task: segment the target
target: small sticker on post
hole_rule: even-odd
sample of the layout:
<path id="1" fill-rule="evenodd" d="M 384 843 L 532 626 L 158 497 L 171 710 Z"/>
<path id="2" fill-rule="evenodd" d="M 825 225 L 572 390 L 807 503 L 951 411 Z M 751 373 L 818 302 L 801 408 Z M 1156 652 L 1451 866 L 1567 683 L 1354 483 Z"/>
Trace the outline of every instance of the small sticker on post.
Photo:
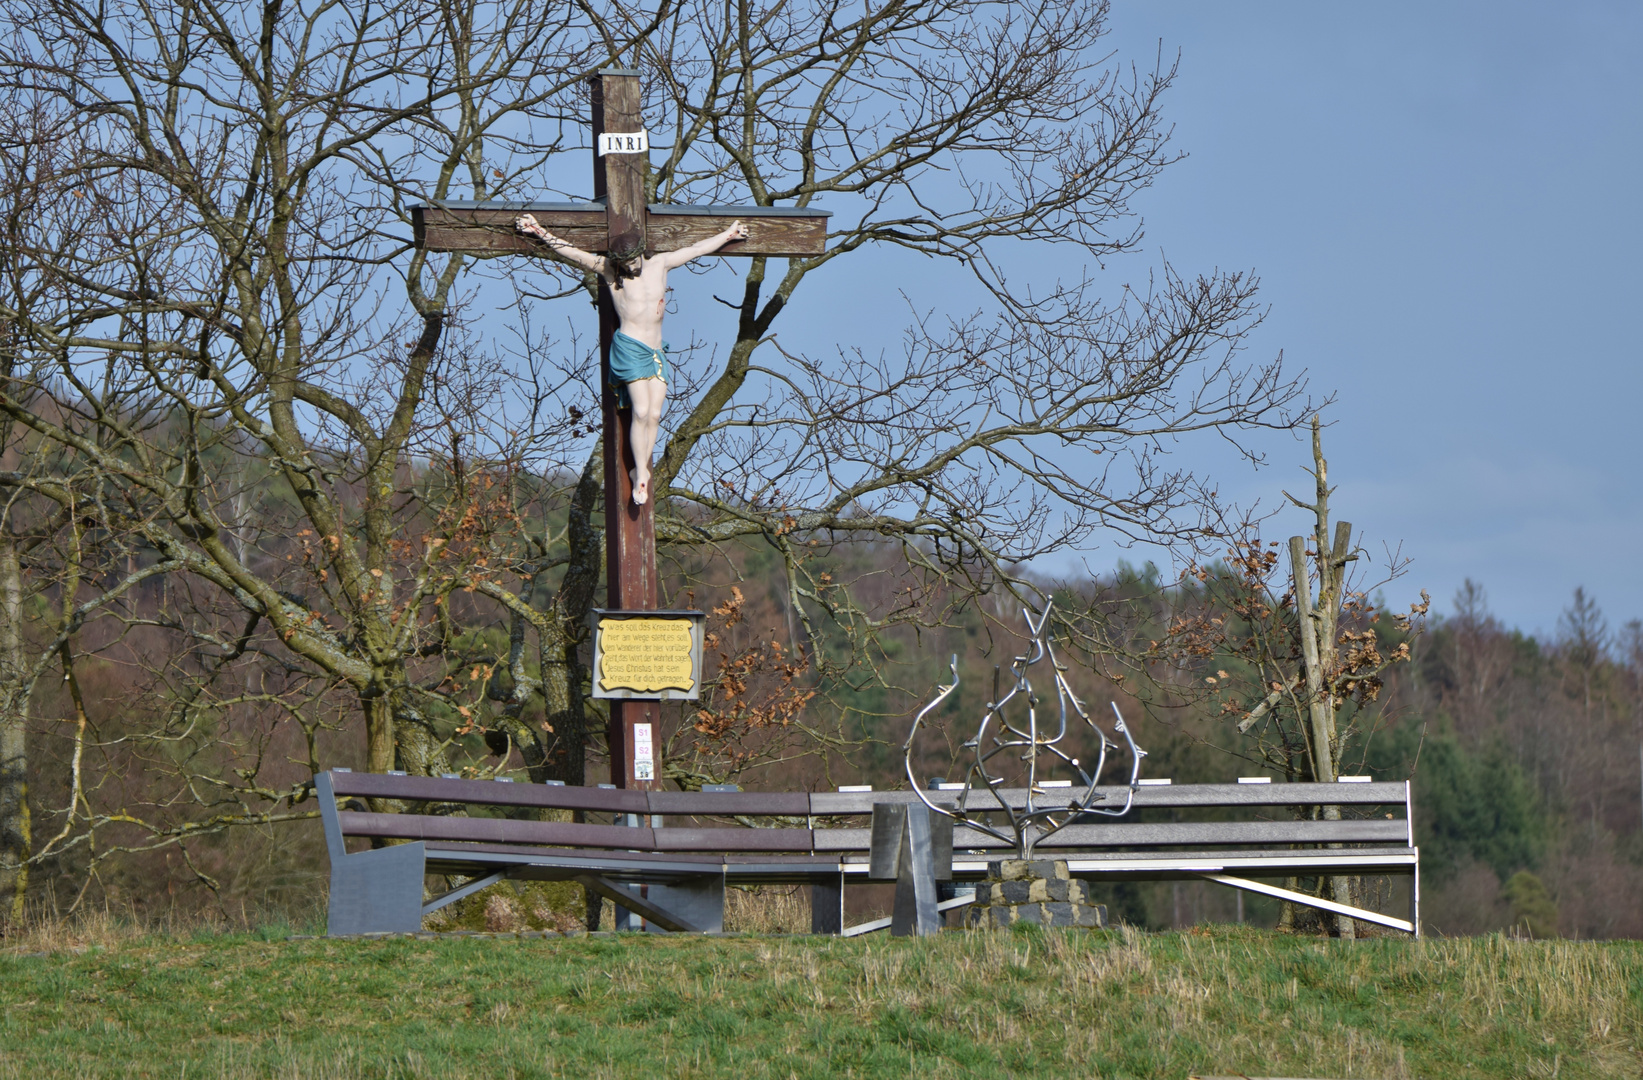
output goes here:
<path id="1" fill-rule="evenodd" d="M 654 780 L 654 755 L 652 733 L 653 725 L 649 723 L 636 723 L 633 729 L 634 751 L 634 771 L 635 779 L 641 781 Z"/>
<path id="2" fill-rule="evenodd" d="M 649 151 L 648 131 L 642 130 L 634 133 L 603 133 L 598 136 L 597 154 L 601 157 L 614 153 L 643 153 Z"/>

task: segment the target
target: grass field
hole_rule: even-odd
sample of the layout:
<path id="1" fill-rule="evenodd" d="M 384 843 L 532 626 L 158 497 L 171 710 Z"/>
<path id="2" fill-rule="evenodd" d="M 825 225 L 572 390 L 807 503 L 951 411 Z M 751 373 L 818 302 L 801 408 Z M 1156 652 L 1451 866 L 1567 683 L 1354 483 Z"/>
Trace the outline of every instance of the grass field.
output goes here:
<path id="1" fill-rule="evenodd" d="M 576 1077 L 1158 1077 L 1179 1080 L 1195 1073 L 1303 1077 L 1638 1077 L 1643 1071 L 1643 945 L 1470 939 L 1331 942 L 1228 928 L 1152 935 L 1130 932 L 946 933 L 934 939 L 682 938 L 637 935 L 551 940 L 285 940 L 286 931 L 176 938 L 115 932 L 8 942 L 0 955 L 0 1077 Z"/>

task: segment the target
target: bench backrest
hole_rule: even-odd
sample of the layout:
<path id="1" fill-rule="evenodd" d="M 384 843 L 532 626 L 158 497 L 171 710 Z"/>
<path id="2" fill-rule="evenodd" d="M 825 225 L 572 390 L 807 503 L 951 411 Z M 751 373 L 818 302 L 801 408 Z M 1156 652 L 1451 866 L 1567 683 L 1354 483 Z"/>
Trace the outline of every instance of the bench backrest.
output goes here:
<path id="1" fill-rule="evenodd" d="M 334 858 L 344 853 L 347 836 L 485 844 L 565 846 L 667 852 L 786 853 L 846 854 L 869 851 L 872 833 L 868 827 L 817 827 L 817 820 L 870 816 L 874 804 L 917 802 L 915 792 L 704 792 L 648 791 L 333 771 L 315 776 L 327 841 Z M 1072 825 L 1039 843 L 1042 848 L 1068 851 L 1093 848 L 1369 844 L 1413 847 L 1414 839 L 1407 782 L 1317 784 L 1214 784 L 1143 786 L 1134 793 L 1134 810 L 1236 810 L 1276 812 L 1270 820 L 1212 821 L 1156 821 L 1150 813 Z M 412 802 L 641 815 L 641 827 L 410 813 L 400 814 L 337 810 L 336 796 L 395 799 Z M 777 827 L 650 827 L 650 815 L 701 818 L 763 817 L 788 820 Z M 1294 819 L 1292 808 L 1323 805 L 1383 811 L 1375 815 L 1333 820 Z M 1026 791 L 970 792 L 967 807 L 977 811 L 1025 804 Z M 961 826 L 954 832 L 954 850 L 993 852 L 1009 845 Z M 1055 789 L 1035 796 L 1035 805 L 1067 804 L 1075 794 Z M 955 807 L 962 791 L 927 792 L 936 803 Z M 1104 789 L 1110 802 L 1121 802 L 1128 789 Z"/>

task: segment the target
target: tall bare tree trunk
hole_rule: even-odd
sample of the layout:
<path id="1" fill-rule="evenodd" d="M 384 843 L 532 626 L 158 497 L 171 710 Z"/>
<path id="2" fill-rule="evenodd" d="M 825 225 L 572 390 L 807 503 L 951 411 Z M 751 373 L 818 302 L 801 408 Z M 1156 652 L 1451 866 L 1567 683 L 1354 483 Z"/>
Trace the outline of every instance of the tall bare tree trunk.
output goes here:
<path id="1" fill-rule="evenodd" d="M 545 591 L 545 568 L 558 560 L 546 558 L 552 549 L 543 537 L 531 540 L 541 561 L 527 572 L 528 579 L 516 595 L 492 586 L 482 586 L 488 594 L 509 604 L 511 615 L 509 665 L 512 690 L 507 707 L 497 719 L 520 750 L 534 782 L 551 779 L 578 786 L 585 783 L 588 724 L 583 685 L 586 672 L 580 658 L 576 628 L 585 625 L 603 564 L 602 531 L 593 525 L 592 510 L 603 502 L 603 456 L 597 448 L 589 457 L 569 507 L 567 537 L 569 549 L 560 591 L 540 608 L 535 602 Z M 532 677 L 524 662 L 528 626 L 536 628 L 539 672 Z M 543 701 L 544 718 L 540 729 L 529 728 L 524 719 L 526 705 L 538 691 Z"/>
<path id="2" fill-rule="evenodd" d="M 29 692 L 23 656 L 22 625 L 22 584 L 20 558 L 11 538 L 0 534 L 0 902 L 7 902 L 11 919 L 18 920 L 22 915 L 26 897 L 28 870 L 26 861 L 33 850 L 27 784 L 26 721 Z"/>
<path id="3" fill-rule="evenodd" d="M 397 768 L 396 740 L 394 703 L 389 693 L 381 693 L 374 696 L 361 697 L 361 705 L 365 720 L 367 751 L 366 770 L 373 773 L 387 773 Z M 386 800 L 370 800 L 373 811 L 390 812 L 398 808 Z"/>
<path id="4" fill-rule="evenodd" d="M 540 766 L 546 776 L 574 785 L 585 784 L 587 726 L 582 689 L 582 668 L 576 643 L 562 640 L 541 651 L 542 681 L 547 729 L 543 742 L 547 751 Z"/>
<path id="5" fill-rule="evenodd" d="M 1312 538 L 1318 581 L 1317 603 L 1313 603 L 1306 561 L 1307 538 L 1303 536 L 1290 537 L 1289 546 L 1292 576 L 1307 693 L 1309 738 L 1314 780 L 1319 783 L 1335 783 L 1338 779 L 1339 744 L 1335 720 L 1338 705 L 1330 679 L 1338 663 L 1337 635 L 1346 564 L 1350 559 L 1351 523 L 1343 521 L 1336 523 L 1331 544 L 1328 500 L 1327 463 L 1322 453 L 1320 421 L 1314 416 L 1312 427 L 1316 502 L 1312 504 L 1296 503 L 1315 512 L 1315 532 Z M 1351 904 L 1351 878 L 1337 875 L 1329 879 L 1330 892 L 1337 903 Z M 1350 916 L 1336 916 L 1340 937 L 1353 940 L 1356 926 Z M 1324 820 L 1340 820 L 1341 812 L 1338 804 L 1321 807 Z"/>

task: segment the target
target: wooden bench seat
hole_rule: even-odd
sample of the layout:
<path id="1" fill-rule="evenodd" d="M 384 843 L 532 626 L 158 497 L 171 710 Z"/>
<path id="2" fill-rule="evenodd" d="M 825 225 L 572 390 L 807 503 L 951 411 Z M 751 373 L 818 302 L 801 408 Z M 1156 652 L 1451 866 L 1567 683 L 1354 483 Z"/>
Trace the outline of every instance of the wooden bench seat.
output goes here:
<path id="1" fill-rule="evenodd" d="M 663 929 L 719 929 L 725 883 L 811 882 L 814 932 L 840 933 L 845 883 L 866 880 L 872 831 L 852 821 L 872 814 L 874 805 L 918 802 L 915 792 L 667 792 L 356 773 L 336 769 L 314 778 L 332 864 L 331 933 L 418 928 L 424 915 L 500 879 L 578 880 Z M 1408 784 L 1401 783 L 1160 785 L 1139 787 L 1125 817 L 1088 817 L 1037 843 L 1042 856 L 1068 860 L 1070 873 L 1089 879 L 1148 880 L 1200 878 L 1418 932 L 1418 869 Z M 1247 879 L 1312 875 L 1407 874 L 1412 878 L 1409 920 L 1337 905 Z M 953 829 L 952 877 L 957 881 L 978 879 L 1011 845 L 961 825 Z M 555 821 L 452 813 L 462 807 L 505 808 L 516 815 L 557 809 L 611 817 L 612 823 Z M 978 811 L 1026 805 L 1026 791 L 969 792 L 966 806 Z M 428 873 L 476 879 L 424 904 L 423 882 Z M 339 808 L 337 799 L 398 799 L 411 812 L 385 813 Z M 1293 807 L 1345 807 L 1345 820 L 1295 819 Z M 1065 788 L 1034 793 L 1034 805 L 1067 805 L 1073 794 Z M 347 838 L 405 842 L 348 854 Z M 925 792 L 936 804 L 955 807 L 962 791 Z M 1105 789 L 1110 804 L 1121 805 L 1129 789 Z M 1203 812 L 1242 820 L 1202 820 Z M 1379 813 L 1353 817 L 1371 806 Z"/>
<path id="2" fill-rule="evenodd" d="M 656 852 L 813 852 L 813 831 L 805 829 L 695 828 L 655 828 L 501 819 L 342 811 L 338 818 L 344 835 L 386 839 L 432 840 L 465 840 L 503 844 L 583 847 Z"/>

